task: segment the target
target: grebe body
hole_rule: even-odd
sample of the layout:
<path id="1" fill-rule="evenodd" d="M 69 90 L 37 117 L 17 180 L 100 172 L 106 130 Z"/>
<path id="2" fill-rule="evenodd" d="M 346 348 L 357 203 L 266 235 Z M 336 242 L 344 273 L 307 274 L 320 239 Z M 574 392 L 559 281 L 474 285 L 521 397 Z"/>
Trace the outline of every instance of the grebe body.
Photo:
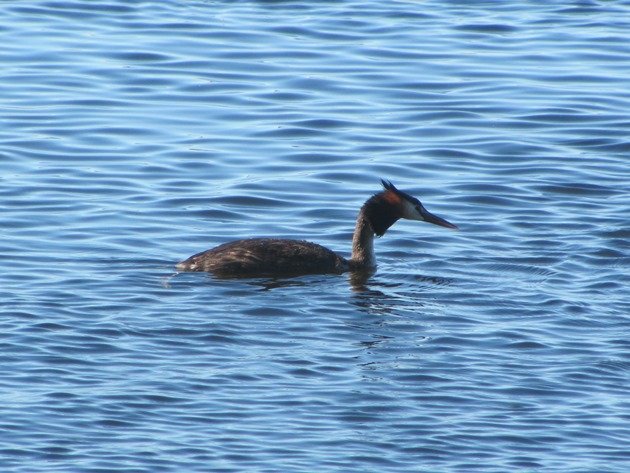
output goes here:
<path id="1" fill-rule="evenodd" d="M 176 265 L 177 271 L 195 271 L 210 272 L 221 277 L 251 277 L 273 275 L 291 275 L 341 273 L 348 271 L 372 271 L 377 267 L 374 252 L 374 235 L 381 237 L 399 218 L 423 221 L 452 229 L 458 229 L 455 225 L 427 211 L 418 199 L 397 189 L 391 182 L 381 181 L 385 189 L 367 200 L 361 208 L 357 218 L 353 237 L 351 258 L 347 259 L 320 245 L 306 241 L 268 238 L 258 238 L 239 240 L 223 244 L 212 249 L 196 254 Z"/>
<path id="2" fill-rule="evenodd" d="M 263 238 L 254 238 L 229 242 L 192 256 L 176 266 L 179 271 L 201 271 L 210 272 L 220 276 L 252 276 L 282 274 L 314 274 L 341 273 L 349 269 L 348 261 L 334 252 L 320 245 L 311 242 L 285 239 Z"/>

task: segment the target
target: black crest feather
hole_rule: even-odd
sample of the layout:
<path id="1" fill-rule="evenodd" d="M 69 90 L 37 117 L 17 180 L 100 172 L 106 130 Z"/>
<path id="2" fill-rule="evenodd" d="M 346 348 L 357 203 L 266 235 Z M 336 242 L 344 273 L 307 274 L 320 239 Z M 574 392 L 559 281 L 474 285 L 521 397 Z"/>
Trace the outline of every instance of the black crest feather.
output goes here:
<path id="1" fill-rule="evenodd" d="M 384 188 L 384 189 L 393 191 L 395 192 L 399 190 L 390 182 L 392 181 L 387 181 L 383 179 L 381 179 L 381 182 Z"/>

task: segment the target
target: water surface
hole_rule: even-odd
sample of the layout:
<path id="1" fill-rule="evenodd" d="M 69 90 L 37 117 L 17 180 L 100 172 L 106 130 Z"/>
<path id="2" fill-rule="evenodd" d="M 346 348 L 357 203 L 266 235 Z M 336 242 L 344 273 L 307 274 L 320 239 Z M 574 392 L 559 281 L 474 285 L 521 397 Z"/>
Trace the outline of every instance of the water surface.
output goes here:
<path id="1" fill-rule="evenodd" d="M 0 168 L 0 325 L 0 466 L 4 472 L 76 471 L 349 472 L 474 471 L 625 472 L 630 469 L 629 351 L 630 125 L 630 5 L 626 2 L 209 2 L 38 1 L 1 3 Z M 173 274 L 175 262 L 230 239 L 257 236 L 306 238 L 348 255 L 357 208 L 378 188 L 382 177 L 421 199 L 428 209 L 461 226 L 459 233 L 416 222 L 400 221 L 377 244 L 378 272 L 366 282 L 345 275 L 278 279 L 218 280 L 204 274 Z"/>

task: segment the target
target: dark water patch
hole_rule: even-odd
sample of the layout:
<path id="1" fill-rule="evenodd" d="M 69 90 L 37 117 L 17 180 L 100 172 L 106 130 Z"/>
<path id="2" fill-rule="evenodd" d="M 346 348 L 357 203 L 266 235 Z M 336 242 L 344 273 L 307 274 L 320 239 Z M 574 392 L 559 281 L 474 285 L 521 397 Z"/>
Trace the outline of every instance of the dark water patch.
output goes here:
<path id="1" fill-rule="evenodd" d="M 516 27 L 511 25 L 494 23 L 469 23 L 467 24 L 461 24 L 456 26 L 455 29 L 461 31 L 491 34 L 504 35 L 510 33 L 514 33 L 518 31 Z"/>
<path id="2" fill-rule="evenodd" d="M 293 316 L 297 315 L 295 311 L 291 309 L 287 308 L 277 307 L 258 307 L 247 311 L 245 315 L 259 316 L 270 317 L 277 317 L 282 316 L 284 317 L 289 316 Z"/>
<path id="3" fill-rule="evenodd" d="M 124 52 L 109 53 L 108 57 L 110 58 L 122 61 L 137 62 L 155 62 L 166 61 L 170 59 L 170 57 L 166 55 L 153 52 L 143 51 L 128 51 Z"/>
<path id="4" fill-rule="evenodd" d="M 319 136 L 323 135 L 321 132 L 315 129 L 308 127 L 300 127 L 289 126 L 285 127 L 278 127 L 275 129 L 262 131 L 252 134 L 257 137 L 266 138 L 295 138 Z"/>
<path id="5" fill-rule="evenodd" d="M 239 195 L 241 196 L 220 196 L 209 199 L 213 205 L 221 205 L 225 206 L 232 205 L 244 207 L 261 207 L 265 208 L 270 207 L 283 207 L 290 206 L 292 203 L 278 199 L 266 198 L 255 196 Z"/>
<path id="6" fill-rule="evenodd" d="M 353 125 L 351 122 L 347 122 L 338 120 L 322 119 L 318 119 L 314 120 L 300 121 L 294 123 L 296 126 L 308 128 L 319 129 L 334 129 L 338 128 L 349 127 Z"/>
<path id="7" fill-rule="evenodd" d="M 614 189 L 600 185 L 575 182 L 576 183 L 550 184 L 534 186 L 534 188 L 542 192 L 546 192 L 569 195 L 582 196 L 597 196 L 608 197 L 622 191 L 619 189 Z"/>

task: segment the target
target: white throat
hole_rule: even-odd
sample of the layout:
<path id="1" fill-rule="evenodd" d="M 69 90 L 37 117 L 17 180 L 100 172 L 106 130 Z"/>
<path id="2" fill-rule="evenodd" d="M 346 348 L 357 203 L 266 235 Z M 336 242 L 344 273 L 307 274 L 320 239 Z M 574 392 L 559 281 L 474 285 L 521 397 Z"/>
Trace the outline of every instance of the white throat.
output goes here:
<path id="1" fill-rule="evenodd" d="M 402 202 L 403 210 L 401 218 L 411 220 L 416 220 L 423 221 L 424 219 L 420 213 L 415 205 L 408 201 L 404 199 Z"/>

